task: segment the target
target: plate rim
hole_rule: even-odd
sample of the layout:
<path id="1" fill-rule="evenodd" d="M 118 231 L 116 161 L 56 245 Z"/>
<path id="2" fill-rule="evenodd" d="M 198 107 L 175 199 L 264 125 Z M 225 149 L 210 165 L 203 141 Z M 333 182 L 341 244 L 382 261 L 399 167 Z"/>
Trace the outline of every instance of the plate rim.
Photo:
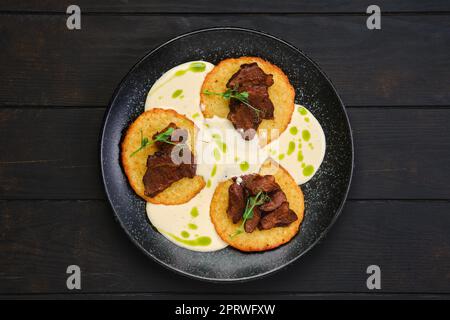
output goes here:
<path id="1" fill-rule="evenodd" d="M 292 44 L 275 36 L 265 32 L 248 28 L 228 26 L 219 26 L 199 29 L 184 33 L 169 39 L 144 54 L 130 69 L 123 77 L 115 88 L 104 114 L 100 133 L 99 150 L 99 156 L 102 186 L 108 201 L 108 203 L 114 214 L 114 218 L 126 234 L 131 242 L 142 251 L 145 255 L 165 268 L 183 276 L 193 279 L 211 283 L 234 283 L 245 282 L 264 278 L 292 265 L 293 263 L 306 254 L 321 241 L 323 240 L 342 212 L 347 200 L 353 177 L 354 169 L 354 160 L 355 156 L 354 145 L 353 132 L 346 108 L 335 86 L 331 80 L 323 71 L 317 63 L 301 50 Z M 155 256 L 146 250 L 131 234 L 121 220 L 112 202 L 105 178 L 105 169 L 103 165 L 104 154 L 105 128 L 111 113 L 112 106 L 117 98 L 118 94 L 127 78 L 134 72 L 137 67 L 155 52 L 173 42 L 185 37 L 205 32 L 218 31 L 223 31 L 225 30 L 245 32 L 270 38 L 283 44 L 289 47 L 300 54 L 314 66 L 326 80 L 331 87 L 339 102 L 345 117 L 346 124 L 348 128 L 351 148 L 351 166 L 349 176 L 348 184 L 341 202 L 333 217 L 328 225 L 321 233 L 314 242 L 309 245 L 305 250 L 292 259 L 268 271 L 254 275 L 237 278 L 214 278 L 197 275 L 179 269 L 171 265 L 160 260 Z"/>

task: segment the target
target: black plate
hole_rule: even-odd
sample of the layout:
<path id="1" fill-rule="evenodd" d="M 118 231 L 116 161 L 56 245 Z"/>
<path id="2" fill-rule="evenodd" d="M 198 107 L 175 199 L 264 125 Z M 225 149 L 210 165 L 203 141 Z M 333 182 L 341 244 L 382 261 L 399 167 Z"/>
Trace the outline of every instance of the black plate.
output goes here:
<path id="1" fill-rule="evenodd" d="M 149 53 L 133 67 L 117 89 L 105 117 L 101 140 L 101 166 L 105 190 L 117 219 L 122 227 L 135 244 L 149 256 L 165 266 L 187 276 L 204 280 L 221 281 L 235 281 L 252 279 L 266 275 L 282 268 L 300 257 L 315 245 L 325 234 L 336 219 L 344 204 L 350 184 L 353 166 L 353 144 L 350 126 L 344 106 L 330 81 L 315 64 L 300 51 L 291 45 L 272 36 L 260 32 L 238 28 L 214 28 L 192 32 L 172 39 Z M 215 64 L 228 57 L 259 56 L 279 66 L 287 75 L 296 90 L 296 102 L 306 106 L 320 122 L 323 127 L 327 142 L 327 149 L 324 161 L 316 175 L 302 187 L 305 197 L 305 217 L 298 235 L 287 244 L 274 250 L 261 253 L 243 253 L 231 248 L 209 253 L 194 252 L 177 246 L 153 229 L 145 214 L 145 202 L 138 197 L 129 186 L 119 161 L 119 145 L 123 132 L 134 119 L 143 111 L 147 93 L 152 84 L 166 71 L 179 64 L 193 60 L 205 60 Z"/>

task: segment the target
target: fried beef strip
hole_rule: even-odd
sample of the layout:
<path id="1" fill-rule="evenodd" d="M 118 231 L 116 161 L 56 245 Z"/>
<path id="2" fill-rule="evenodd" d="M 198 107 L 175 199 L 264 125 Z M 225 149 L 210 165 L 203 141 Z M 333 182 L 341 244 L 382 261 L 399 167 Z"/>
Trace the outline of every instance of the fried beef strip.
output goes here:
<path id="1" fill-rule="evenodd" d="M 239 70 L 230 78 L 227 84 L 227 88 L 236 90 L 240 93 L 244 92 L 248 92 L 248 103 L 253 107 L 250 107 L 241 101 L 234 99 L 230 99 L 230 111 L 227 118 L 232 122 L 235 128 L 242 131 L 243 137 L 248 140 L 253 139 L 256 130 L 263 119 L 273 119 L 274 107 L 268 93 L 268 89 L 273 83 L 273 76 L 265 73 L 256 63 L 242 64 Z M 252 130 L 250 133 L 243 135 L 248 130 Z M 255 107 L 259 112 L 254 110 Z"/>
<path id="2" fill-rule="evenodd" d="M 230 111 L 227 118 L 231 121 L 236 129 L 240 130 L 242 137 L 246 140 L 252 140 L 256 134 L 256 130 L 261 122 L 262 120 L 254 110 L 250 109 L 245 104 L 241 103 L 237 100 L 230 101 Z"/>
<path id="3" fill-rule="evenodd" d="M 250 233 L 252 233 L 258 226 L 260 222 L 261 216 L 261 212 L 259 208 L 257 207 L 256 206 L 253 210 L 253 217 L 245 222 L 244 228 L 245 232 Z"/>
<path id="4" fill-rule="evenodd" d="M 264 85 L 268 87 L 273 84 L 273 76 L 265 74 L 263 70 L 258 66 L 256 62 L 248 64 L 241 64 L 239 71 L 234 74 L 229 80 L 226 87 L 232 88 L 241 86 L 245 86 Z"/>
<path id="5" fill-rule="evenodd" d="M 298 219 L 297 215 L 293 211 L 289 209 L 289 205 L 288 202 L 284 202 L 282 205 L 273 211 L 268 213 L 263 217 L 260 222 L 260 228 L 263 230 L 267 230 L 276 227 L 282 227 L 287 226 Z"/>
<path id="6" fill-rule="evenodd" d="M 280 189 L 280 186 L 276 182 L 274 176 L 268 175 L 262 176 L 258 174 L 252 174 L 248 175 L 241 176 L 245 187 L 252 196 L 257 195 L 260 191 L 267 193 Z"/>
<path id="7" fill-rule="evenodd" d="M 229 196 L 227 212 L 234 224 L 240 221 L 243 215 L 246 203 L 246 196 L 244 187 L 235 182 L 229 186 Z"/>
<path id="8" fill-rule="evenodd" d="M 269 212 L 274 210 L 281 206 L 283 202 L 287 202 L 287 198 L 282 190 L 278 190 L 276 191 L 275 191 L 269 195 L 271 199 L 270 201 L 260 206 L 260 209 L 265 212 Z"/>
<path id="9" fill-rule="evenodd" d="M 234 224 L 238 223 L 242 218 L 247 200 L 248 196 L 254 196 L 261 192 L 265 193 L 271 199 L 264 203 L 254 207 L 252 218 L 245 221 L 244 227 L 245 233 L 252 233 L 257 227 L 262 230 L 267 230 L 276 227 L 284 227 L 289 225 L 298 219 L 297 215 L 290 208 L 285 194 L 275 180 L 275 177 L 271 175 L 262 176 L 258 174 L 250 174 L 241 176 L 242 183 L 238 184 L 236 178 L 233 178 L 233 183 L 229 188 L 229 199 L 227 212 Z"/>
<path id="10" fill-rule="evenodd" d="M 249 96 L 248 100 L 250 105 L 260 110 L 260 117 L 263 119 L 273 119 L 274 107 L 269 97 L 268 90 L 268 86 L 264 85 L 256 85 L 252 86 L 246 87 L 240 90 L 248 92 Z M 272 82 L 273 85 L 273 79 Z"/>
<path id="11" fill-rule="evenodd" d="M 267 214 L 261 219 L 260 226 L 261 230 L 266 230 L 271 229 L 277 227 L 285 227 L 289 225 L 293 222 L 298 219 L 297 215 L 289 207 L 289 203 L 283 201 L 283 204 L 279 207 L 273 211 Z"/>
<path id="12" fill-rule="evenodd" d="M 190 162 L 177 164 L 173 162 L 171 156 L 174 145 L 160 141 L 156 141 L 155 146 L 159 149 L 153 154 L 148 156 L 147 161 L 147 169 L 143 178 L 143 182 L 145 188 L 144 192 L 146 196 L 153 197 L 155 196 L 167 188 L 173 183 L 185 177 L 192 178 L 195 176 L 196 170 L 195 158 L 189 149 L 180 149 L 189 152 L 189 156 Z M 167 127 L 152 137 L 154 139 L 159 134 L 170 128 L 178 129 L 176 125 L 172 123 Z"/>

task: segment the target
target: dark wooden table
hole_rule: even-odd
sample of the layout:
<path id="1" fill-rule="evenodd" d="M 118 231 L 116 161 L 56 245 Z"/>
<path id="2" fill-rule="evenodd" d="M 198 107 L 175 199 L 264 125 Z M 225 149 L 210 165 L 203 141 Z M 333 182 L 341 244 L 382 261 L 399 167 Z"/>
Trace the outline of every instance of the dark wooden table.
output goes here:
<path id="1" fill-rule="evenodd" d="M 0 297 L 82 298 L 174 298 L 237 296 L 285 298 L 396 298 L 448 298 L 450 293 L 450 2 L 443 0 L 416 1 L 380 0 L 376 2 L 382 9 L 381 30 L 367 30 L 365 9 L 373 1 L 275 1 L 221 0 L 107 1 L 1 0 L 0 8 Z M 240 26 L 265 31 L 291 42 L 313 58 L 331 78 L 347 107 L 355 138 L 355 173 L 349 199 L 341 216 L 327 237 L 308 254 L 288 268 L 262 281 L 228 285 L 205 283 L 185 278 L 163 268 L 143 255 L 129 240 L 114 220 L 101 185 L 98 155 L 99 132 L 104 111 L 115 88 L 132 65 L 150 49 L 178 34 L 210 26 Z M 75 264 L 82 269 L 82 291 L 69 291 L 66 287 L 66 267 Z M 81 30 L 68 30 L 66 8 L 73 3 L 81 7 Z M 368 265 L 380 265 L 382 289 L 371 291 L 366 286 Z"/>

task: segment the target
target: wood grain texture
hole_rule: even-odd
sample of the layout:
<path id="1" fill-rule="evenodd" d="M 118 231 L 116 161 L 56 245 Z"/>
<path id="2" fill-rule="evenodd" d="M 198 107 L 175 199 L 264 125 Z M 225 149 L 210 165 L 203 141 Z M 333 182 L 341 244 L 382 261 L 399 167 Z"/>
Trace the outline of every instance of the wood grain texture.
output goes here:
<path id="1" fill-rule="evenodd" d="M 108 205 L 102 201 L 0 201 L 0 249 L 1 273 L 0 294 L 69 293 L 65 286 L 67 265 L 78 264 L 82 271 L 82 293 L 145 293 L 157 295 L 172 294 L 232 294 L 238 292 L 243 295 L 260 294 L 338 293 L 343 292 L 370 293 L 366 287 L 366 267 L 376 263 L 382 269 L 382 290 L 377 293 L 450 293 L 450 233 L 450 201 L 350 201 L 327 237 L 308 254 L 286 269 L 264 280 L 238 284 L 218 285 L 185 278 L 165 269 L 146 257 L 131 243 L 115 221 Z"/>
<path id="2" fill-rule="evenodd" d="M 181 0 L 149 1 L 144 0 L 114 1 L 103 0 L 97 1 L 79 0 L 75 3 L 85 12 L 110 12 L 155 13 L 177 12 L 186 14 L 200 12 L 204 13 L 227 12 L 233 13 L 266 12 L 272 13 L 277 12 L 283 13 L 306 12 L 324 13 L 335 12 L 350 12 L 365 13 L 367 7 L 374 1 L 364 0 L 319 1 L 293 0 L 280 0 L 276 1 L 262 0 L 230 0 L 226 1 L 214 0 L 207 0 L 185 1 Z M 395 11 L 400 12 L 427 12 L 450 11 L 450 4 L 444 0 L 421 1 L 393 0 L 380 0 L 375 3 L 385 12 Z M 0 6 L 0 10 L 15 11 L 50 12 L 65 12 L 66 8 L 74 2 L 66 0 L 61 1 L 55 0 L 29 0 L 23 1 L 3 0 Z"/>
<path id="3" fill-rule="evenodd" d="M 104 199 L 104 195 L 100 175 L 98 154 L 99 146 L 99 134 L 104 112 L 103 108 L 35 108 L 27 109 L 8 108 L 0 111 L 0 149 L 8 151 L 0 153 L 0 199 Z M 450 139 L 450 109 L 360 108 L 349 108 L 349 114 L 355 141 L 355 170 L 350 195 L 350 199 L 450 199 Z"/>
<path id="4" fill-rule="evenodd" d="M 185 294 L 171 293 L 163 294 L 141 293 L 106 293 L 88 294 L 71 292 L 69 293 L 43 294 L 24 294 L 0 295 L 0 300 L 56 300 L 70 300 L 72 299 L 91 300 L 182 300 L 187 304 L 192 300 L 216 300 L 222 302 L 226 301 L 245 300 L 249 301 L 254 300 L 450 300 L 450 295 L 443 293 L 438 294 L 416 293 L 342 293 L 329 293 L 319 292 L 315 293 L 285 294 L 281 293 L 275 294 L 257 294 L 253 293 L 248 295 L 232 294 Z M 343 301 L 339 301 L 341 307 Z M 147 303 L 146 308 L 149 307 Z"/>
<path id="5" fill-rule="evenodd" d="M 148 51 L 176 35 L 201 28 L 225 25 L 246 27 L 264 31 L 280 37 L 294 44 L 314 59 L 334 82 L 346 105 L 355 106 L 403 106 L 407 105 L 432 106 L 450 106 L 450 54 L 450 20 L 448 15 L 423 15 L 383 16 L 381 31 L 369 31 L 366 27 L 366 15 L 306 15 L 260 14 L 238 15 L 226 14 L 204 15 L 199 14 L 183 15 L 87 15 L 82 18 L 82 30 L 70 32 L 66 27 L 66 15 L 30 15 L 2 14 L 1 32 L 0 71 L 0 105 L 95 106 L 103 106 L 107 104 L 115 88 L 134 63 Z"/>

